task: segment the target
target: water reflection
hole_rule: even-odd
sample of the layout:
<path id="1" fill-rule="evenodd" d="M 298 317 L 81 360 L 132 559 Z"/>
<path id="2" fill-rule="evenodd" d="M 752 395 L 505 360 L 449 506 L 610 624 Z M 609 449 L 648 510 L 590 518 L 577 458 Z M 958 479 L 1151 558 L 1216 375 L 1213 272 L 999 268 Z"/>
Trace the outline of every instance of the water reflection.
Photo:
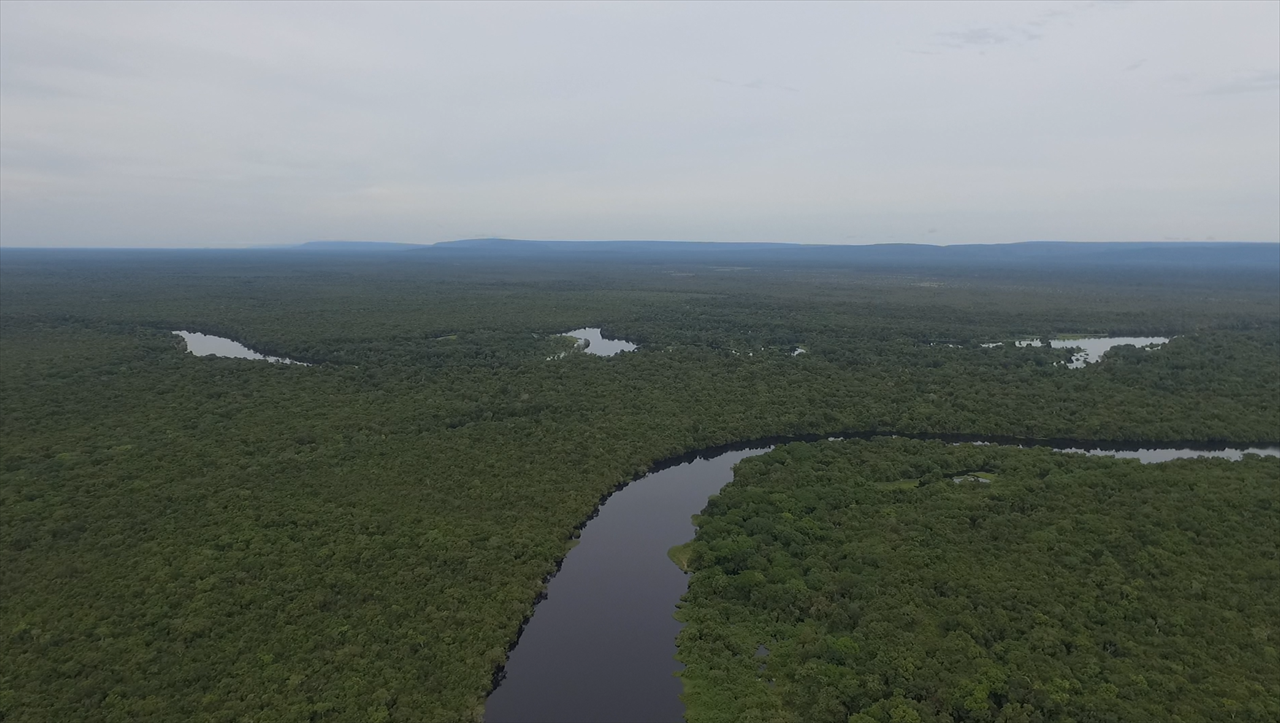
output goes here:
<path id="1" fill-rule="evenodd" d="M 1203 457 L 1228 459 L 1237 462 L 1246 454 L 1254 454 L 1264 456 L 1280 456 L 1280 447 L 1252 447 L 1215 450 L 1201 450 L 1182 448 L 1146 448 L 1134 450 L 1115 450 L 1064 448 L 1055 451 L 1083 453 L 1121 458 L 1136 459 L 1144 463 L 1155 463 L 1169 461 L 1174 459 Z"/>
<path id="2" fill-rule="evenodd" d="M 704 509 L 708 498 L 732 479 L 732 466 L 741 459 L 768 451 L 769 447 L 723 453 L 711 459 L 700 459 L 650 474 L 609 499 L 582 532 L 580 544 L 568 554 L 510 656 L 503 681 L 486 702 L 485 720 L 489 723 L 537 722 L 683 721 L 682 682 L 673 674 L 681 667 L 675 659 L 675 638 L 681 626 L 673 617 L 676 604 L 687 588 L 686 575 L 666 557 L 667 549 L 691 540 L 696 532 L 690 517 Z"/>
<path id="3" fill-rule="evenodd" d="M 267 356 L 254 351 L 237 342 L 226 338 L 194 332 L 180 331 L 172 332 L 183 338 L 190 353 L 199 356 L 214 356 L 260 360 L 276 363 L 308 365 L 306 363 L 282 357 Z"/>
<path id="4" fill-rule="evenodd" d="M 1072 361 L 1068 364 L 1068 368 L 1081 368 L 1087 364 L 1099 361 L 1104 353 L 1113 347 L 1121 345 L 1131 345 L 1141 348 L 1151 348 L 1168 342 L 1169 338 L 1159 337 L 1094 337 L 1090 338 L 1050 339 L 1050 346 L 1054 348 L 1077 348 L 1081 350 L 1072 356 Z M 1024 340 L 1016 342 L 1017 347 L 1042 346 L 1041 340 Z M 985 348 L 997 344 L 983 344 Z"/>
<path id="5" fill-rule="evenodd" d="M 624 340 L 612 339 L 607 339 L 602 336 L 600 328 L 583 328 L 567 332 L 564 335 L 576 338 L 587 353 L 602 356 L 610 356 L 625 351 L 633 351 L 639 347 L 635 344 Z"/>

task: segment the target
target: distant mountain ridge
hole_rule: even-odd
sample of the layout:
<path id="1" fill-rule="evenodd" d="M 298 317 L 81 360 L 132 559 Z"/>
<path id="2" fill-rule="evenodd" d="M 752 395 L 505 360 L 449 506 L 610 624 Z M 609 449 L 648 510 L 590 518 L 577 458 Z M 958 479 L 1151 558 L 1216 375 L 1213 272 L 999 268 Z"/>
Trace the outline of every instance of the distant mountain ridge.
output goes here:
<path id="1" fill-rule="evenodd" d="M 656 263 L 670 262 L 749 266 L 763 264 L 825 265 L 875 267 L 1050 267 L 1059 264 L 1081 267 L 1135 267 L 1218 269 L 1276 269 L 1280 274 L 1280 244 L 1231 242 L 1074 242 L 1040 241 L 1004 244 L 935 246 L 922 244 L 828 245 L 784 243 L 731 243 L 659 241 L 533 241 L 485 238 L 446 242 L 416 248 L 413 253 L 430 257 L 526 260 L 581 260 Z"/>
<path id="2" fill-rule="evenodd" d="M 7 263 L 34 257 L 79 257 L 100 259 L 100 263 L 121 263 L 134 256 L 187 254 L 260 256 L 264 254 L 303 255 L 314 258 L 366 256 L 397 264 L 418 262 L 536 264 L 672 265 L 709 267 L 846 269 L 885 272 L 962 273 L 1018 271 L 1046 274 L 1072 269 L 1093 274 L 1113 271 L 1188 273 L 1229 273 L 1280 286 L 1280 243 L 1220 242 L 1078 242 L 1038 241 L 1003 244 L 937 246 L 925 244 L 828 245 L 793 243 L 740 243 L 626 240 L 614 241 L 552 241 L 475 238 L 433 244 L 345 241 L 313 241 L 295 245 L 263 246 L 247 249 L 74 249 L 0 248 L 0 257 Z"/>
<path id="3" fill-rule="evenodd" d="M 305 242 L 300 244 L 259 246 L 255 249 L 285 250 L 286 249 L 312 251 L 350 252 L 377 250 L 399 250 L 424 247 L 424 244 L 401 243 L 394 242 L 358 241 L 322 240 Z"/>

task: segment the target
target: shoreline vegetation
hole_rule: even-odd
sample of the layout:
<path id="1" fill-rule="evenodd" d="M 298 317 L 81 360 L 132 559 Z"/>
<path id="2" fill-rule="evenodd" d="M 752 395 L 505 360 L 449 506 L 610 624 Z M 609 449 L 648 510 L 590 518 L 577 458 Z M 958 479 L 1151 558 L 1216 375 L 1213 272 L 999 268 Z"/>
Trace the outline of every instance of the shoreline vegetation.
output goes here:
<path id="1" fill-rule="evenodd" d="M 281 719 L 468 720 L 482 716 L 484 697 L 567 545 L 609 492 L 668 460 L 742 440 L 829 436 L 841 429 L 990 437 L 1110 439 L 1123 443 L 1243 445 L 1280 440 L 1280 294 L 1273 274 L 1238 277 L 1220 269 L 1016 269 L 978 274 L 943 270 L 759 265 L 727 274 L 724 263 L 470 260 L 389 262 L 383 257 L 235 253 L 42 255 L 0 253 L 0 577 L 7 596 L 0 614 L 9 652 L 0 663 L 0 709 L 10 720 L 231 720 L 270 714 Z M 1067 371 L 1067 349 L 980 347 L 981 341 L 1062 334 L 1176 336 L 1155 352 L 1117 348 L 1099 363 Z M 166 329 L 195 329 L 314 366 L 273 365 L 185 354 Z M 585 327 L 640 344 L 639 351 L 608 358 L 575 355 L 546 363 L 569 343 L 554 332 Z"/>
<path id="2" fill-rule="evenodd" d="M 667 553 L 668 558 L 683 572 L 687 573 L 691 571 L 690 566 L 692 550 L 689 543 L 685 543 L 670 548 Z"/>
<path id="3" fill-rule="evenodd" d="M 567 543 L 565 555 L 556 561 L 555 569 L 544 579 L 544 592 L 561 568 L 567 555 L 579 543 L 579 533 L 598 516 L 605 504 L 615 495 L 651 474 L 700 459 L 710 459 L 732 451 L 799 444 L 844 441 L 877 441 L 897 439 L 919 442 L 939 442 L 950 445 L 970 444 L 1041 450 L 1049 449 L 1062 454 L 1084 454 L 1091 451 L 1121 452 L 1157 449 L 1184 449 L 1209 452 L 1239 449 L 1250 455 L 1249 449 L 1280 450 L 1280 443 L 1260 442 L 1243 445 L 1181 442 L 1142 442 L 1118 443 L 1095 440 L 999 438 L 976 435 L 898 435 L 891 432 L 847 431 L 825 435 L 798 435 L 741 441 L 693 451 L 660 460 L 631 480 L 621 483 L 602 497 L 593 511 L 580 523 Z M 696 552 L 695 540 L 668 548 L 666 554 L 671 563 L 685 573 L 691 573 Z M 970 470 L 951 477 L 953 483 L 993 483 L 999 478 L 991 470 Z M 881 489 L 914 489 L 922 484 L 918 478 L 876 482 Z M 524 631 L 545 596 L 541 594 L 521 624 L 520 633 Z M 497 688 L 505 676 L 505 669 L 501 667 L 495 671 L 493 689 Z M 521 635 L 517 634 L 508 647 L 508 654 L 519 644 Z M 1076 448 L 1074 452 L 1059 451 L 1066 448 Z"/>
<path id="4" fill-rule="evenodd" d="M 1237 461 L 1190 459 L 1155 463 L 996 446 L 949 446 L 929 441 L 885 438 L 792 444 L 740 462 L 732 481 L 697 519 L 698 536 L 681 552 L 693 574 L 678 616 L 686 625 L 678 640 L 689 722 L 757 720 L 870 723 L 874 721 L 1225 720 L 1269 721 L 1280 715 L 1280 665 L 1269 630 L 1280 615 L 1276 530 L 1280 525 L 1280 458 L 1253 456 Z M 972 469 L 997 471 L 984 485 L 955 485 L 949 480 Z M 904 477 L 918 480 L 911 488 L 895 483 Z"/>

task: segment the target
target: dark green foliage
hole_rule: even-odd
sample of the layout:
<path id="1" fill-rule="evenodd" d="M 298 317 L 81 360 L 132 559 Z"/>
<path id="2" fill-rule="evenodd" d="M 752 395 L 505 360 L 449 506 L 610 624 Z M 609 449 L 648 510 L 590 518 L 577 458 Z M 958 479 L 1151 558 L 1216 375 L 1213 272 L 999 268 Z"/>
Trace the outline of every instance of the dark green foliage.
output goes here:
<path id="1" fill-rule="evenodd" d="M 884 439 L 789 445 L 737 465 L 734 481 L 709 503 L 689 552 L 694 572 L 680 615 L 688 623 L 679 639 L 689 721 L 1218 721 L 1273 721 L 1280 717 L 1280 660 L 1276 646 L 1280 590 L 1280 459 L 1251 456 L 1239 462 L 1203 458 L 1155 464 L 1029 449 Z M 990 478 L 990 484 L 951 480 L 970 472 Z"/>
<path id="2" fill-rule="evenodd" d="M 496 669 L 574 532 L 603 496 L 663 458 L 734 440 L 847 430 L 949 432 L 1135 440 L 1280 440 L 1280 337 L 1274 291 L 1204 280 L 1168 285 L 1155 273 L 1131 290 L 1080 277 L 1058 286 L 1008 279 L 872 275 L 856 271 L 571 264 L 513 265 L 207 252 L 62 256 L 5 252 L 0 281 L 0 718 L 6 721 L 468 720 L 478 715 Z M 1157 353 L 1134 350 L 1085 369 L 1065 369 L 1066 349 L 980 348 L 979 342 L 1059 332 L 1181 334 Z M 227 335 L 262 352 L 315 362 L 304 367 L 186 355 L 172 328 Z M 641 351 L 607 359 L 578 354 L 547 360 L 572 345 L 556 333 L 588 324 L 642 343 Z"/>

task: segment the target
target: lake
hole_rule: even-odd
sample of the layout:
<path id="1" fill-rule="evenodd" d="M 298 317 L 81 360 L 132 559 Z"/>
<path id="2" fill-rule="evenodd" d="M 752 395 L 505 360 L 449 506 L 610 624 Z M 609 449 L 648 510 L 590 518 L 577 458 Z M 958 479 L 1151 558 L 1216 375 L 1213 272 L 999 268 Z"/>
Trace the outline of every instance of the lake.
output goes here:
<path id="1" fill-rule="evenodd" d="M 682 666 L 675 658 L 675 638 L 681 626 L 673 617 L 677 604 L 687 588 L 687 577 L 667 556 L 668 549 L 691 540 L 696 532 L 690 517 L 704 510 L 708 498 L 733 478 L 732 466 L 742 459 L 769 451 L 772 445 L 762 443 L 735 451 L 719 451 L 648 474 L 612 495 L 583 530 L 579 544 L 568 553 L 510 655 L 502 678 L 488 699 L 484 718 L 489 723 L 683 721 L 682 682 L 674 675 Z M 1132 458 L 1148 463 L 1201 455 L 1237 459 L 1247 452 L 1280 456 L 1280 448 L 1199 449 L 1179 448 L 1108 449 L 1055 446 L 1059 450 Z"/>
<path id="2" fill-rule="evenodd" d="M 256 352 L 237 342 L 226 338 L 194 332 L 180 331 L 172 331 L 183 338 L 189 352 L 198 356 L 213 356 L 259 360 L 263 360 L 276 363 L 308 365 L 306 363 L 282 357 L 269 356 Z"/>
<path id="3" fill-rule="evenodd" d="M 624 340 L 603 338 L 600 328 L 583 328 L 567 332 L 563 335 L 578 339 L 581 346 L 587 353 L 602 356 L 611 356 L 621 352 L 637 350 L 638 345 Z"/>
<path id="4" fill-rule="evenodd" d="M 1121 345 L 1131 345 L 1141 348 L 1151 348 L 1168 342 L 1169 338 L 1159 337 L 1092 337 L 1088 338 L 1049 339 L 1052 348 L 1077 348 L 1081 350 L 1074 354 L 1071 361 L 1067 366 L 1071 368 L 1080 368 L 1089 363 L 1097 362 L 1110 348 Z M 1016 342 L 1016 346 L 1041 346 L 1041 340 L 1025 340 Z M 999 344 L 985 344 L 982 346 L 995 346 Z"/>

